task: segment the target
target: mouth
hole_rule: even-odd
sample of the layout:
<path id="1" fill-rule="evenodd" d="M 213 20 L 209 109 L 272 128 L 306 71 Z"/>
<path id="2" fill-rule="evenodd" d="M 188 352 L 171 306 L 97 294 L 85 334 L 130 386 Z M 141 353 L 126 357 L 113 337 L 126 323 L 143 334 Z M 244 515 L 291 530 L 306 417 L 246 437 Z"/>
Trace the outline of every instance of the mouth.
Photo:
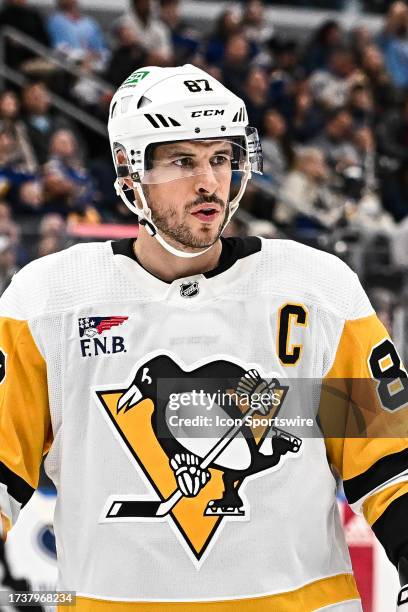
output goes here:
<path id="1" fill-rule="evenodd" d="M 190 213 L 193 215 L 193 216 L 202 222 L 206 223 L 210 223 L 216 219 L 220 214 L 221 212 L 218 206 L 208 205 L 204 205 Z"/>

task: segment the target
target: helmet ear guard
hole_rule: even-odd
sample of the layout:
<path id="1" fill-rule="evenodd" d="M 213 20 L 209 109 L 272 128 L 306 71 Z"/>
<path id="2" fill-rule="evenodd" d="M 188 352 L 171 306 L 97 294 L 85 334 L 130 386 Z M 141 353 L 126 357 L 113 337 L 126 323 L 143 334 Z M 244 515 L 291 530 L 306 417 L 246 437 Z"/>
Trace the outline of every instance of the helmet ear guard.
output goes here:
<path id="1" fill-rule="evenodd" d="M 129 176 L 129 167 L 126 165 L 121 164 L 116 166 L 116 172 L 118 177 L 121 178 L 125 178 Z"/>
<path id="2" fill-rule="evenodd" d="M 122 144 L 118 142 L 113 142 L 112 149 L 113 159 L 117 177 L 121 178 L 125 178 L 129 177 L 131 173 L 131 169 L 126 151 L 126 147 Z"/>

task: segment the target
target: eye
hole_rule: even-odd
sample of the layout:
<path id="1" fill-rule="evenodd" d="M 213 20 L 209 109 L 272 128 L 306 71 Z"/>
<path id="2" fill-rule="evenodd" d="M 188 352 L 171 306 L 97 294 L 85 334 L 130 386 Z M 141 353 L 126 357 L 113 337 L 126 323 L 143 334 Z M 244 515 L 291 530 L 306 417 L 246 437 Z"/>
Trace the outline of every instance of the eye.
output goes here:
<path id="1" fill-rule="evenodd" d="M 193 162 L 192 158 L 188 157 L 182 157 L 184 158 L 180 158 L 173 161 L 173 164 L 181 168 L 192 168 L 193 166 Z"/>
<path id="2" fill-rule="evenodd" d="M 227 165 L 231 165 L 231 159 L 229 156 L 223 155 L 217 155 L 213 157 L 212 156 L 211 163 L 212 165 L 217 166 Z"/>

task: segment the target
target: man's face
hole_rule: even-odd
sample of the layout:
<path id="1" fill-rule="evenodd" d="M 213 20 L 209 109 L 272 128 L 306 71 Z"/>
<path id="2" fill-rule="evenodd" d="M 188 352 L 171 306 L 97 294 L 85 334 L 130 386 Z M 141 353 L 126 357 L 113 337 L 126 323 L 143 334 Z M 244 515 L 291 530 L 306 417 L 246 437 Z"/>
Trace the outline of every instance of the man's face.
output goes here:
<path id="1" fill-rule="evenodd" d="M 48 92 L 45 86 L 41 83 L 37 83 L 30 86 L 23 92 L 23 98 L 25 107 L 28 112 L 32 114 L 39 114 L 37 115 L 45 114 L 48 112 L 50 104 L 50 100 Z"/>
<path id="2" fill-rule="evenodd" d="M 346 110 L 337 114 L 327 125 L 327 130 L 328 134 L 331 138 L 340 140 L 349 136 L 352 125 L 352 117 Z"/>
<path id="3" fill-rule="evenodd" d="M 133 7 L 136 13 L 141 16 L 144 17 L 148 17 L 150 14 L 151 9 L 151 5 L 150 0 L 133 0 Z"/>
<path id="4" fill-rule="evenodd" d="M 78 8 L 78 4 L 77 0 L 60 0 L 59 2 L 59 6 L 60 10 L 64 11 L 68 11 L 73 10 Z"/>
<path id="5" fill-rule="evenodd" d="M 397 1 L 392 3 L 389 9 L 387 16 L 387 25 L 389 30 L 398 36 L 405 36 L 408 28 L 408 7 L 406 3 L 401 1 Z"/>
<path id="6" fill-rule="evenodd" d="M 168 241 L 174 245 L 201 249 L 212 245 L 217 241 L 223 229 L 229 208 L 229 198 L 232 170 L 231 172 L 232 144 L 222 139 L 203 142 L 186 141 L 158 146 L 154 151 L 153 168 L 146 174 L 148 183 L 143 186 L 152 215 L 152 220 Z"/>

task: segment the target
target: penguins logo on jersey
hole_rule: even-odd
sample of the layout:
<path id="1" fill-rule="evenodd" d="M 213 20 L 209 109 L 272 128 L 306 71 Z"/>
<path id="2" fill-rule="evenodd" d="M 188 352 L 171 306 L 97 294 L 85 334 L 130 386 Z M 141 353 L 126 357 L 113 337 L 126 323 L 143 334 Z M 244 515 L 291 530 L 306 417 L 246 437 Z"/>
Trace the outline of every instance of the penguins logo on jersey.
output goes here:
<path id="1" fill-rule="evenodd" d="M 298 456 L 302 440 L 269 424 L 280 410 L 289 388 L 280 384 L 278 379 L 263 377 L 258 368 L 245 368 L 227 359 L 220 358 L 188 368 L 180 366 L 173 355 L 160 353 L 136 366 L 135 374 L 126 388 L 95 389 L 97 401 L 109 423 L 117 433 L 144 481 L 150 483 L 153 494 L 141 496 L 125 495 L 119 491 L 108 498 L 101 514 L 100 522 L 120 522 L 168 520 L 195 564 L 200 564 L 214 543 L 225 520 L 249 520 L 249 505 L 243 494 L 246 482 L 279 469 L 287 458 Z M 262 423 L 248 420 L 249 413 L 255 417 L 262 415 Z M 254 396 L 263 401 L 252 404 Z M 269 402 L 264 397 L 277 400 Z"/>

